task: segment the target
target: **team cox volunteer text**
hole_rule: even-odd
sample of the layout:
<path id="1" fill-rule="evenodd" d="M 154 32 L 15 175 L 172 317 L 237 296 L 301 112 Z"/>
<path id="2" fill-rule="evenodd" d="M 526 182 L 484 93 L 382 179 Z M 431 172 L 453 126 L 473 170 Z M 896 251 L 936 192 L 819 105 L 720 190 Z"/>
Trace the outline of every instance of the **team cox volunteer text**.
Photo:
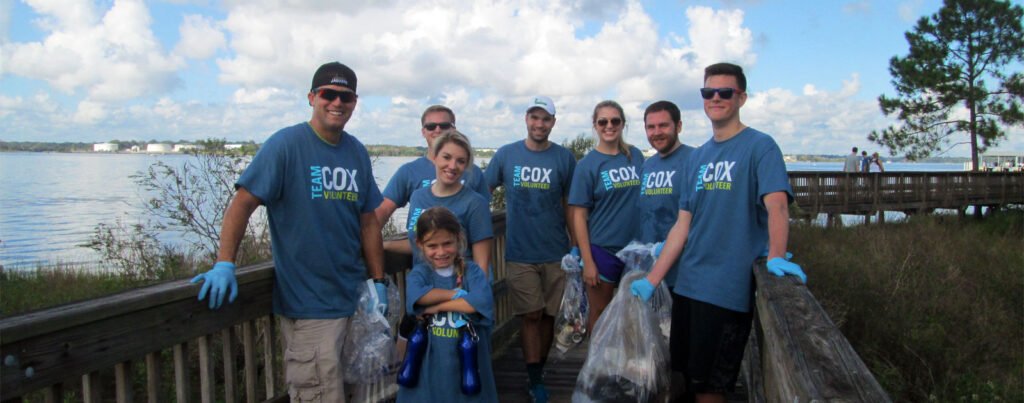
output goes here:
<path id="1" fill-rule="evenodd" d="M 338 167 L 335 168 L 323 166 L 310 166 L 311 182 L 311 199 L 323 198 L 329 200 L 337 200 L 358 201 L 358 186 L 356 178 L 357 170 Z"/>

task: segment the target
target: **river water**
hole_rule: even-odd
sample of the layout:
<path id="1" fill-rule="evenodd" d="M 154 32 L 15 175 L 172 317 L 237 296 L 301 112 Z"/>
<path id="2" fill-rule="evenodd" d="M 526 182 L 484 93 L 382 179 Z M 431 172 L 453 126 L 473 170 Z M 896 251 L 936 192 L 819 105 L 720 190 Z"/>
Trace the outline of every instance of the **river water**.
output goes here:
<path id="1" fill-rule="evenodd" d="M 102 223 L 113 224 L 118 217 L 141 221 L 143 212 L 142 203 L 147 196 L 141 193 L 129 175 L 143 171 L 159 160 L 173 166 L 181 166 L 190 156 L 174 154 L 162 155 L 135 154 L 53 153 L 0 153 L 0 265 L 6 269 L 33 268 L 37 265 L 63 263 L 90 266 L 98 261 L 98 255 L 89 248 L 78 246 L 88 241 L 97 225 Z M 375 162 L 374 173 L 381 190 L 397 169 L 415 157 L 381 157 Z M 886 170 L 921 171 L 962 171 L 962 164 L 928 164 L 894 163 L 886 165 Z M 789 163 L 788 170 L 809 170 L 840 171 L 842 163 Z M 404 222 L 404 209 L 396 212 L 397 222 Z"/>

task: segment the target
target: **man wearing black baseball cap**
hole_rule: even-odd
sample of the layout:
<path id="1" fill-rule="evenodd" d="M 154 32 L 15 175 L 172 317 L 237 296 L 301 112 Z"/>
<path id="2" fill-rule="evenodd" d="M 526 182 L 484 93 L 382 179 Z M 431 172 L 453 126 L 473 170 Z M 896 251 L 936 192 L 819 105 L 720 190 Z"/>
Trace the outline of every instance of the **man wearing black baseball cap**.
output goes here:
<path id="1" fill-rule="evenodd" d="M 234 260 L 250 216 L 259 205 L 266 206 L 275 267 L 273 310 L 279 317 L 284 350 L 285 376 L 291 398 L 306 401 L 319 397 L 321 401 L 342 402 L 344 398 L 340 361 L 348 319 L 356 311 L 360 284 L 364 284 L 368 274 L 372 278 L 383 309 L 387 309 L 386 286 L 384 281 L 381 229 L 373 210 L 381 203 L 381 195 L 375 183 L 368 154 L 364 146 L 344 129 L 356 105 L 356 76 L 352 69 L 338 62 L 323 64 L 316 72 L 307 99 L 313 110 L 311 120 L 279 130 L 266 141 L 236 183 L 237 192 L 225 214 L 217 261 L 212 270 L 194 277 L 193 282 L 204 281 L 198 297 L 201 301 L 210 292 L 210 309 L 220 308 L 227 294 L 229 303 L 237 296 Z"/>

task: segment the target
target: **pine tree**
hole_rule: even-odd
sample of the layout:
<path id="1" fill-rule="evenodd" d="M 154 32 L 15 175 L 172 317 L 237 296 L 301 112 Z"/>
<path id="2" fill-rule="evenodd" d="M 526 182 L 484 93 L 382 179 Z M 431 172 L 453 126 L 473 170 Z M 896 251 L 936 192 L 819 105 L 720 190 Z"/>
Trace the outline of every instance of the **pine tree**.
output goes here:
<path id="1" fill-rule="evenodd" d="M 1024 98 L 1024 76 L 1019 71 L 1011 73 L 1002 70 L 1009 66 L 1019 67 L 1024 58 L 1024 32 L 1021 21 L 1024 9 L 1005 1 L 981 0 L 945 0 L 942 8 L 935 14 L 920 19 L 914 29 L 905 34 L 910 48 L 907 57 L 892 57 L 889 69 L 898 95 L 892 99 L 881 94 L 879 101 L 882 112 L 902 121 L 882 131 L 873 131 L 867 138 L 889 148 L 891 154 L 905 152 L 908 159 L 914 160 L 928 157 L 932 152 L 948 150 L 953 135 L 969 133 L 974 170 L 978 169 L 978 154 L 1006 136 L 1005 126 L 1020 125 L 1024 120 L 1021 103 Z M 995 81 L 993 86 L 987 79 Z"/>

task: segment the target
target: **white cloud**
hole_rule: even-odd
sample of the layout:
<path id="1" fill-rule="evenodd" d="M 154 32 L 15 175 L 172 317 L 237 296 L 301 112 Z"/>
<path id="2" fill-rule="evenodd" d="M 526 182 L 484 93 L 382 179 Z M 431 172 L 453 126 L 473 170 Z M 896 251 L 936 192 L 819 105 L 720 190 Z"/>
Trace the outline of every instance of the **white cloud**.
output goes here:
<path id="1" fill-rule="evenodd" d="M 179 29 L 181 39 L 179 43 L 175 45 L 173 53 L 185 57 L 193 59 L 206 59 L 214 56 L 216 52 L 226 47 L 226 39 L 224 33 L 217 29 L 211 19 L 198 15 L 185 15 Z"/>
<path id="2" fill-rule="evenodd" d="M 917 10 L 921 5 L 923 0 L 909 0 L 900 3 L 897 11 L 899 16 L 903 21 L 912 23 L 919 19 L 920 16 Z"/>
<path id="3" fill-rule="evenodd" d="M 175 72 L 180 63 L 167 55 L 150 30 L 151 19 L 145 5 L 136 0 L 118 0 L 100 18 L 88 3 L 79 1 L 36 1 L 28 2 L 42 17 L 37 21 L 40 27 L 51 31 L 41 42 L 9 43 L 1 57 L 5 72 L 29 78 L 45 80 L 54 90 L 73 95 L 82 89 L 90 102 L 125 101 L 147 93 L 164 91 L 177 84 Z"/>
<path id="4" fill-rule="evenodd" d="M 866 1 L 856 1 L 843 4 L 842 11 L 847 14 L 860 14 L 864 15 L 871 14 L 871 6 L 870 2 Z"/>

